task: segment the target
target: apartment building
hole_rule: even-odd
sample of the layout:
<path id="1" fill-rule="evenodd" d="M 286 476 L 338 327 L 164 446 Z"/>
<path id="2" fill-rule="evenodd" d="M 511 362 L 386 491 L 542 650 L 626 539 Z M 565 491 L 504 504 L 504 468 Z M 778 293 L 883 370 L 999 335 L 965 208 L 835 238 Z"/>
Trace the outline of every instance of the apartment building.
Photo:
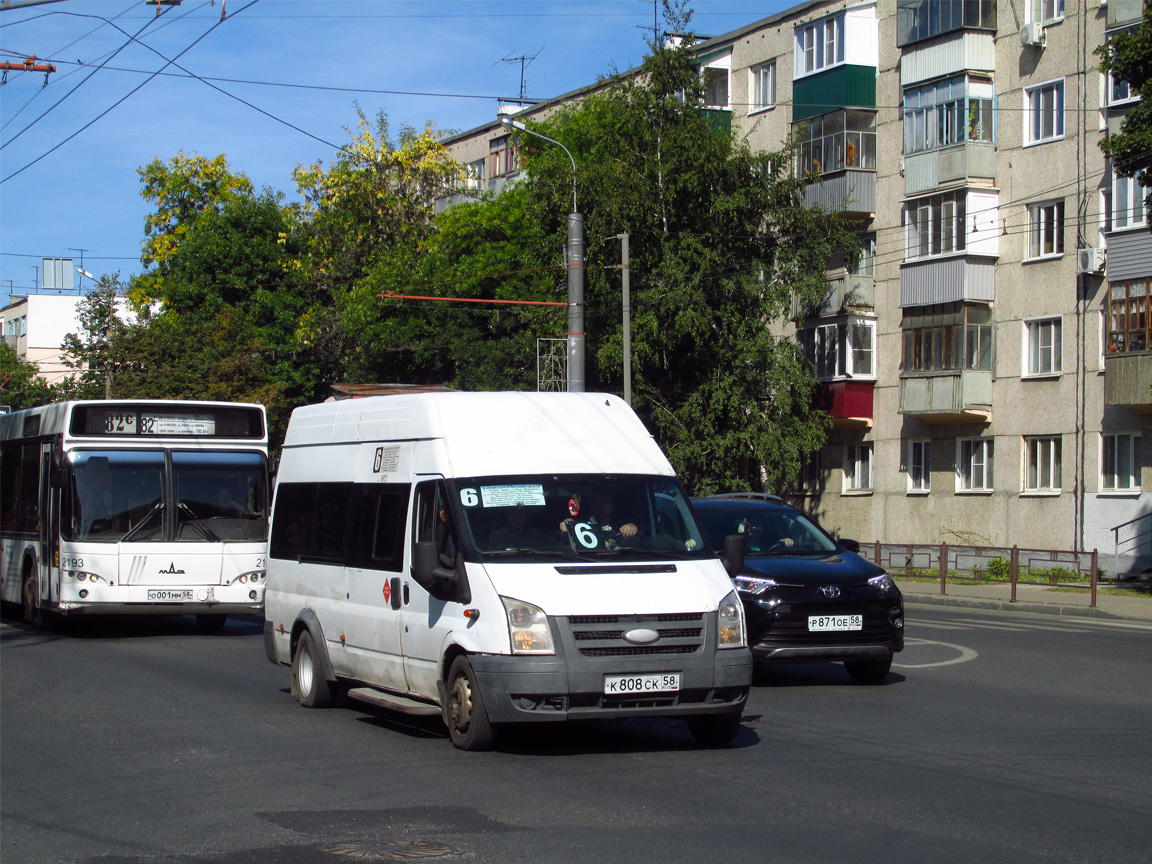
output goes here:
<path id="1" fill-rule="evenodd" d="M 791 132 L 802 134 L 798 169 L 816 178 L 805 191 L 809 203 L 840 210 L 859 232 L 865 255 L 852 273 L 830 261 L 828 295 L 816 308 L 797 309 L 793 325 L 824 386 L 820 404 L 833 418 L 833 431 L 796 491 L 798 502 L 842 535 L 882 541 L 1100 549 L 1110 555 L 1120 540 L 1121 570 L 1148 566 L 1152 471 L 1141 440 L 1152 414 L 1152 246 L 1138 184 L 1114 175 L 1098 145 L 1134 102 L 1127 88 L 1101 74 L 1094 51 L 1109 35 L 1140 23 L 1140 0 L 1073 3 L 1069 0 L 878 0 L 806 3 L 695 45 L 711 111 L 721 114 L 755 148 L 778 149 Z M 472 171 L 473 188 L 497 190 L 518 175 L 515 142 L 495 121 L 447 141 Z M 580 91 L 523 112 L 538 117 Z"/>

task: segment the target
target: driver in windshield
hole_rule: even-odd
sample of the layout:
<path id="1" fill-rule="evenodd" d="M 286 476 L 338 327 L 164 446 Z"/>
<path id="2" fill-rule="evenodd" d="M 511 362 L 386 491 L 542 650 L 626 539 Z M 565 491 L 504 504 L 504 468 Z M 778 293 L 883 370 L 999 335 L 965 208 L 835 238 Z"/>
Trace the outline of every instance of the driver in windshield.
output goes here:
<path id="1" fill-rule="evenodd" d="M 574 492 L 569 503 L 570 516 L 560 523 L 560 530 L 571 538 L 571 527 L 578 523 L 586 523 L 593 526 L 594 530 L 606 540 L 635 537 L 639 530 L 636 524 L 629 522 L 614 527 L 612 514 L 614 507 L 612 499 L 604 495 L 588 495 L 586 503 L 579 492 Z"/>

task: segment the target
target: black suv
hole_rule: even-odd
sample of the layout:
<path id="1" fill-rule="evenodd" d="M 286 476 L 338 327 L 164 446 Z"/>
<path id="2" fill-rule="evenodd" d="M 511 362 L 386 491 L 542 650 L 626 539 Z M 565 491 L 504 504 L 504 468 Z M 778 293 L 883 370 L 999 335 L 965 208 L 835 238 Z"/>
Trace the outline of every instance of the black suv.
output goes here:
<path id="1" fill-rule="evenodd" d="M 724 549 L 725 537 L 739 534 L 745 537 L 746 556 L 744 568 L 734 579 L 746 612 L 749 642 L 756 660 L 773 662 L 842 661 L 851 678 L 862 683 L 880 683 L 888 674 L 894 653 L 903 649 L 904 610 L 901 593 L 887 572 L 861 557 L 857 541 L 834 539 L 803 513 L 772 494 L 733 493 L 693 499 L 693 506 L 714 550 Z"/>

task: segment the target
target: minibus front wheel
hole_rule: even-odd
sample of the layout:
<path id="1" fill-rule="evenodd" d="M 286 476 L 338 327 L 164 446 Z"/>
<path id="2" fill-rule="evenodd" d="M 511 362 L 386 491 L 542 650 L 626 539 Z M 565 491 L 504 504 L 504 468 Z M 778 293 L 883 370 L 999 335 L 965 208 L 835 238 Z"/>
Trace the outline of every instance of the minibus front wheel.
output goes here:
<path id="1" fill-rule="evenodd" d="M 495 733 L 486 711 L 474 671 L 466 656 L 460 655 L 451 664 L 447 685 L 447 702 L 445 718 L 453 744 L 459 749 L 473 751 L 490 750 L 494 744 Z"/>
<path id="2" fill-rule="evenodd" d="M 314 640 L 309 630 L 305 629 L 300 634 L 293 656 L 292 669 L 300 704 L 304 707 L 313 708 L 327 708 L 333 703 L 332 691 L 320 665 Z"/>

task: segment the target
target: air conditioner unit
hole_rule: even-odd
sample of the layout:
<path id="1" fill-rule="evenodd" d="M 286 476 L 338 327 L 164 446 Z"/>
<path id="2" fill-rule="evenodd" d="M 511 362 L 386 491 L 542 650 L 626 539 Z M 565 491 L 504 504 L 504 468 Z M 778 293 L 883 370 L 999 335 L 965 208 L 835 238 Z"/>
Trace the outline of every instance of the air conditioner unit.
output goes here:
<path id="1" fill-rule="evenodd" d="M 1104 250 L 1090 247 L 1077 250 L 1077 273 L 1097 273 L 1104 269 L 1105 261 Z"/>
<path id="2" fill-rule="evenodd" d="M 1045 30 L 1039 22 L 1028 22 L 1021 27 L 1020 34 L 1020 43 L 1022 47 L 1035 46 L 1043 46 L 1045 43 Z"/>

